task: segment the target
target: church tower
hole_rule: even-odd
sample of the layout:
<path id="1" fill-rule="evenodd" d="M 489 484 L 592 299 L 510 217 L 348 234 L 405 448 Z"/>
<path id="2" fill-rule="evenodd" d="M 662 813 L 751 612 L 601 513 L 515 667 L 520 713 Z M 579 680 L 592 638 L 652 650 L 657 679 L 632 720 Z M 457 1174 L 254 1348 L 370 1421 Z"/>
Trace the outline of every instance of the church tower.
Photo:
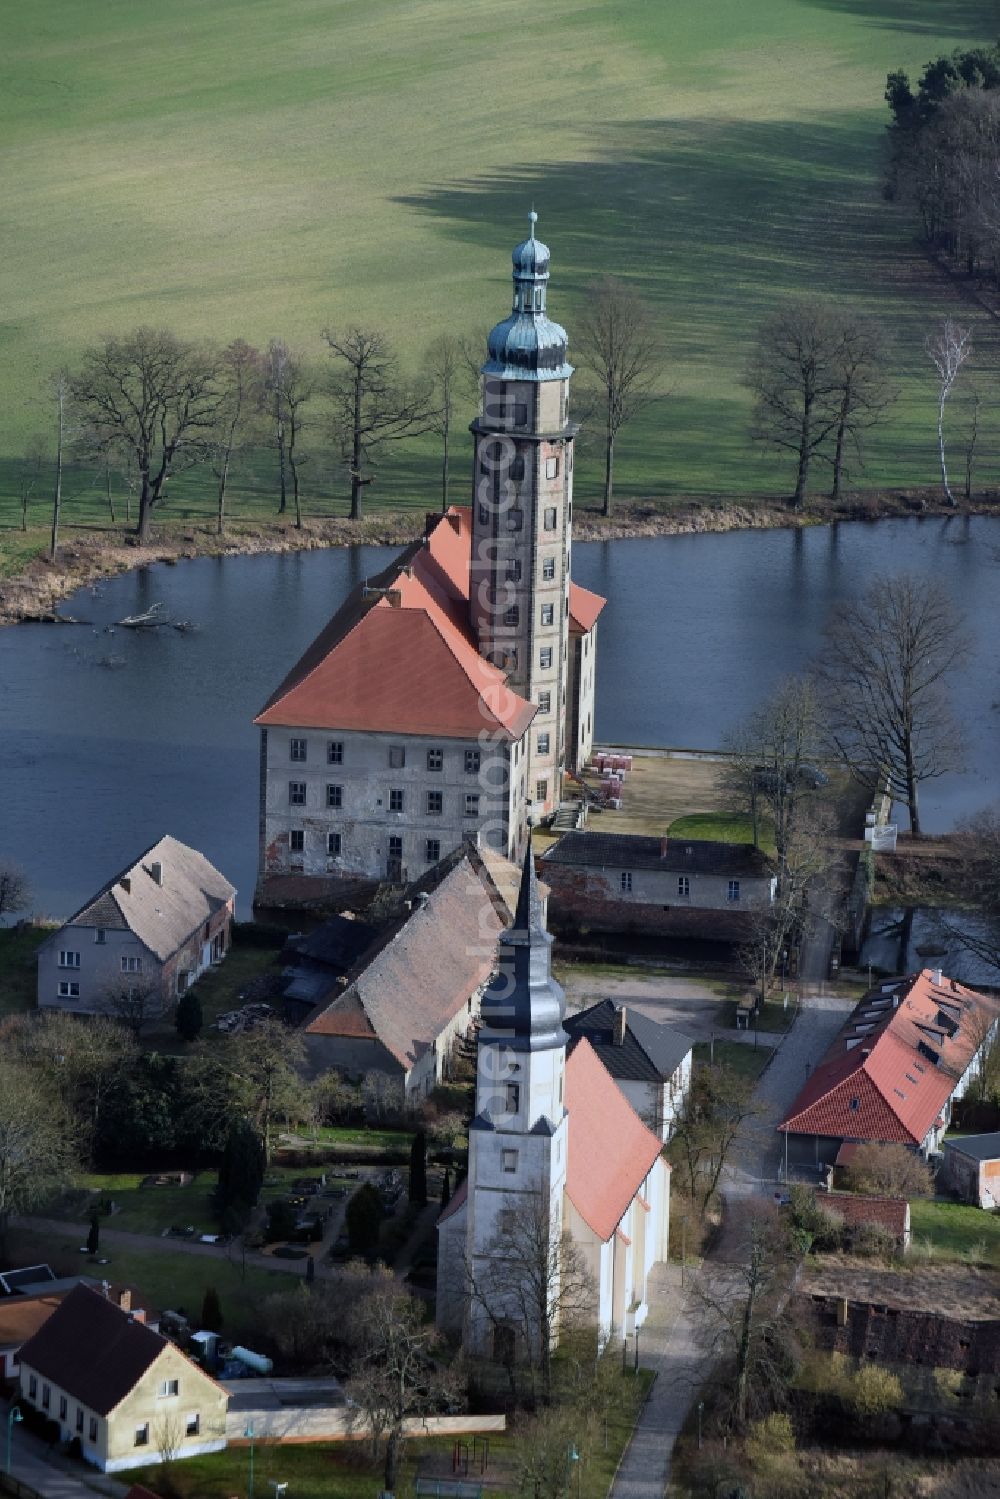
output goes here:
<path id="1" fill-rule="evenodd" d="M 467 1348 L 501 1360 L 516 1354 L 516 1342 L 539 1331 L 525 1326 L 530 1297 L 523 1294 L 524 1266 L 536 1246 L 557 1266 L 562 1237 L 568 1146 L 568 1120 L 564 1100 L 567 1037 L 563 1027 L 565 995 L 551 974 L 551 936 L 547 931 L 531 851 L 525 857 L 514 924 L 500 937 L 498 969 L 482 999 L 477 1061 L 476 1113 L 470 1129 L 469 1184 L 465 1257 L 476 1291 L 468 1300 Z M 551 1285 L 552 1305 L 558 1303 L 556 1278 Z"/>
<path id="2" fill-rule="evenodd" d="M 472 425 L 475 447 L 470 605 L 472 625 L 480 654 L 507 671 L 511 688 L 538 708 L 529 735 L 523 794 L 535 822 L 555 811 L 559 805 L 567 756 L 565 737 L 569 634 L 569 596 L 573 450 L 577 426 L 568 420 L 569 381 L 573 371 L 567 360 L 567 333 L 546 315 L 550 252 L 535 236 L 536 213 L 530 213 L 530 236 L 513 250 L 513 311 L 489 334 L 487 359 L 482 368 L 482 410 Z"/>

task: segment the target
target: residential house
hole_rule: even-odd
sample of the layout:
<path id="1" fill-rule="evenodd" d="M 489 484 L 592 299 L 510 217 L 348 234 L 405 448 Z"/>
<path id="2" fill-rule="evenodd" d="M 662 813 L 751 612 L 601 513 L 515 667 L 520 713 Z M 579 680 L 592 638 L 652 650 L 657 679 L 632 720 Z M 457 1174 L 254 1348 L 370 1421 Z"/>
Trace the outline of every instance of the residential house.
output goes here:
<path id="1" fill-rule="evenodd" d="M 209 968 L 221 961 L 229 949 L 236 891 L 230 882 L 200 853 L 167 834 L 107 884 L 38 948 L 37 1002 L 40 1008 L 58 1008 L 82 1015 L 120 1012 L 131 991 L 142 996 L 147 1014 L 163 1013 Z"/>
<path id="2" fill-rule="evenodd" d="M 58 1278 L 51 1276 L 42 1284 L 27 1285 L 0 1299 L 0 1381 L 14 1381 L 18 1377 L 20 1349 L 43 1325 L 71 1291 L 81 1284 L 105 1295 L 115 1304 L 131 1312 L 133 1316 L 158 1330 L 157 1315 L 141 1305 L 137 1294 L 129 1287 L 110 1285 L 85 1276 Z"/>
<path id="3" fill-rule="evenodd" d="M 1000 1001 L 970 989 L 929 968 L 905 978 L 886 982 L 867 992 L 808 1077 L 778 1129 L 784 1134 L 788 1163 L 835 1165 L 844 1146 L 855 1142 L 902 1143 L 925 1157 L 939 1150 L 950 1119 L 953 1100 L 961 1098 L 981 1067 L 981 1059 L 997 1034 Z"/>
<path id="4" fill-rule="evenodd" d="M 556 813 L 567 767 L 583 761 L 592 743 L 596 622 L 604 601 L 570 579 L 573 453 L 577 425 L 568 418 L 570 376 L 566 332 L 545 314 L 550 251 L 532 234 L 513 251 L 513 308 L 488 337 L 480 413 L 472 425 L 475 452 L 469 504 L 428 518 L 426 532 L 381 573 L 358 585 L 254 719 L 261 732 L 261 810 L 257 900 L 290 902 L 293 883 L 307 901 L 361 877 L 403 885 L 419 877 L 470 837 L 519 862 L 530 825 Z"/>
<path id="5" fill-rule="evenodd" d="M 987 1210 L 1000 1209 L 1000 1133 L 947 1137 L 943 1143 L 942 1181 L 965 1200 Z"/>
<path id="6" fill-rule="evenodd" d="M 769 908 L 775 896 L 775 876 L 769 860 L 753 845 L 572 830 L 544 852 L 541 867 L 551 891 L 551 916 L 556 929 L 636 933 L 731 943 L 742 941 L 748 933 L 753 912 Z"/>
<path id="7" fill-rule="evenodd" d="M 521 1358 L 542 1334 L 510 1279 L 511 1244 L 528 1224 L 529 1252 L 559 1255 L 567 1235 L 589 1271 L 588 1305 L 574 1309 L 606 1339 L 635 1332 L 648 1316 L 650 1271 L 667 1256 L 670 1170 L 662 1154 L 662 1139 L 643 1123 L 582 1034 L 569 1052 L 564 993 L 551 974 L 551 936 L 546 929 L 543 904 L 530 853 L 525 861 L 513 926 L 501 935 L 498 968 L 482 1000 L 477 1060 L 476 1113 L 470 1127 L 469 1174 L 438 1220 L 437 1317 L 440 1326 L 461 1333 L 468 1352 L 500 1359 Z"/>
<path id="8" fill-rule="evenodd" d="M 570 1039 L 570 1053 L 583 1036 L 640 1118 L 664 1141 L 668 1140 L 690 1090 L 694 1039 L 669 1025 L 654 1021 L 633 1009 L 606 999 L 565 1018 L 563 1027 Z"/>
<path id="9" fill-rule="evenodd" d="M 72 1290 L 21 1349 L 18 1399 L 58 1423 L 61 1440 L 79 1439 L 83 1458 L 104 1472 L 114 1472 L 160 1462 L 165 1451 L 180 1459 L 225 1448 L 228 1393 L 174 1345 L 127 1310 L 89 1287 L 79 1286 Z"/>
<path id="10" fill-rule="evenodd" d="M 344 989 L 314 1011 L 303 1027 L 309 1073 L 315 1076 L 331 1068 L 357 1078 L 374 1071 L 383 1074 L 408 1102 L 424 1097 L 446 1074 L 452 1050 L 478 1019 L 480 995 L 496 964 L 497 940 L 511 920 L 517 872 L 500 855 L 468 843 L 443 860 L 429 876 L 411 887 L 404 911 L 373 944 L 350 973 Z"/>

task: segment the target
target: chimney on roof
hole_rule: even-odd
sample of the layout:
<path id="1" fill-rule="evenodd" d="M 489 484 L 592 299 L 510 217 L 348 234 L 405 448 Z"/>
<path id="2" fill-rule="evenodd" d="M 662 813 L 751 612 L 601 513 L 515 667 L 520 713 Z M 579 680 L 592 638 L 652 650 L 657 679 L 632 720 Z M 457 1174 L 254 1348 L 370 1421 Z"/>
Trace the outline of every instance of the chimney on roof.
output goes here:
<path id="1" fill-rule="evenodd" d="M 125 1312 L 131 1311 L 131 1291 L 128 1289 L 124 1289 L 119 1292 L 118 1300 L 118 1304 L 121 1310 Z"/>
<path id="2" fill-rule="evenodd" d="M 146 1313 L 144 1309 L 140 1308 L 136 1308 L 129 1313 L 130 1317 L 133 1322 L 139 1323 L 144 1325 L 146 1320 Z"/>
<path id="3" fill-rule="evenodd" d="M 130 893 L 131 889 L 131 880 L 129 876 L 123 876 L 120 881 L 121 888 L 127 893 Z"/>
<path id="4" fill-rule="evenodd" d="M 163 886 L 163 869 L 162 862 L 158 861 L 152 861 L 150 867 L 150 874 L 155 883 L 159 886 Z"/>
<path id="5" fill-rule="evenodd" d="M 936 968 L 931 971 L 931 981 L 934 986 L 939 987 L 943 984 L 943 972 L 941 968 Z"/>
<path id="6" fill-rule="evenodd" d="M 615 1009 L 613 1032 L 613 1046 L 622 1047 L 625 1043 L 625 1038 L 627 1026 L 627 1007 L 622 1006 Z"/>

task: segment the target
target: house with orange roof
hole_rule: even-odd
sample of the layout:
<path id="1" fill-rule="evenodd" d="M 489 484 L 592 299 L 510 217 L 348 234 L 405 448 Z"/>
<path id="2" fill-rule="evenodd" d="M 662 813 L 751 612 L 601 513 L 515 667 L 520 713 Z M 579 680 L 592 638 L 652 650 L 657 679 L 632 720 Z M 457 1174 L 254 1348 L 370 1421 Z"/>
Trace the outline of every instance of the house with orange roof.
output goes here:
<path id="1" fill-rule="evenodd" d="M 847 1158 L 852 1143 L 900 1143 L 926 1157 L 940 1149 L 955 1100 L 961 1098 L 977 1074 L 1000 1026 L 1000 1000 L 963 986 L 938 970 L 927 969 L 905 978 L 882 983 L 864 995 L 820 1062 L 811 1072 L 778 1130 L 784 1135 L 788 1164 L 832 1165 Z"/>
<path id="2" fill-rule="evenodd" d="M 515 249 L 513 312 L 489 334 L 480 414 L 472 425 L 475 449 L 471 504 L 428 518 L 426 531 L 385 569 L 357 586 L 258 713 L 262 766 L 258 898 L 320 899 L 359 878 L 403 884 L 414 880 L 470 837 L 519 863 L 531 823 L 553 816 L 561 801 L 565 771 L 584 765 L 592 747 L 597 619 L 606 601 L 570 580 L 573 450 L 577 428 L 568 415 L 570 375 L 566 333 L 546 315 L 549 250 L 534 237 L 534 217 L 529 238 Z"/>
<path id="3" fill-rule="evenodd" d="M 460 1334 L 468 1352 L 505 1361 L 536 1352 L 546 1327 L 556 1342 L 570 1310 L 561 1300 L 559 1287 L 567 1242 L 574 1247 L 576 1293 L 571 1317 L 596 1328 L 602 1341 L 634 1333 L 647 1318 L 651 1269 L 668 1255 L 670 1171 L 660 1138 L 640 1118 L 583 1035 L 569 1053 L 564 994 L 551 972 L 551 944 L 531 854 L 525 860 L 514 923 L 500 938 L 498 969 L 483 995 L 477 1054 L 476 1112 L 470 1128 L 469 1172 L 438 1220 L 437 1321 L 444 1329 Z M 545 1281 L 545 1309 L 529 1288 Z"/>

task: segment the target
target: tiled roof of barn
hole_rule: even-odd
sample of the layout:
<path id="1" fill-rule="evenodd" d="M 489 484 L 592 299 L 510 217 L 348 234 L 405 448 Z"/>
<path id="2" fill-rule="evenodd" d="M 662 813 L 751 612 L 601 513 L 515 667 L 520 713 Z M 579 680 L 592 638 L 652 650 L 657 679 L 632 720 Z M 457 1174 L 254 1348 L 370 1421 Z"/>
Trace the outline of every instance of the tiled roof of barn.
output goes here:
<path id="1" fill-rule="evenodd" d="M 138 859 L 114 877 L 100 892 L 70 918 L 65 926 L 131 930 L 145 947 L 163 961 L 172 955 L 236 893 L 235 888 L 200 852 L 167 835 L 145 851 Z M 162 884 L 155 879 L 151 867 L 156 863 L 161 865 Z M 63 926 L 46 942 L 52 942 L 65 930 Z"/>
<path id="2" fill-rule="evenodd" d="M 984 1031 L 1000 1014 L 1000 1002 L 926 969 L 913 976 L 877 987 L 863 997 L 800 1092 L 778 1130 L 836 1138 L 921 1144 L 936 1122 L 984 1038 Z"/>
<path id="3" fill-rule="evenodd" d="M 350 973 L 344 993 L 309 1017 L 303 1030 L 307 1036 L 375 1036 L 408 1072 L 472 995 L 488 978 L 496 961 L 496 939 L 510 921 L 510 911 L 481 857 L 467 844 L 443 861 L 444 871 L 433 872 L 412 889 L 427 896 L 381 937 Z"/>
<path id="4" fill-rule="evenodd" d="M 593 628 L 607 601 L 601 596 L 571 581 L 569 601 L 569 619 L 571 632 L 575 634 L 586 634 Z"/>

